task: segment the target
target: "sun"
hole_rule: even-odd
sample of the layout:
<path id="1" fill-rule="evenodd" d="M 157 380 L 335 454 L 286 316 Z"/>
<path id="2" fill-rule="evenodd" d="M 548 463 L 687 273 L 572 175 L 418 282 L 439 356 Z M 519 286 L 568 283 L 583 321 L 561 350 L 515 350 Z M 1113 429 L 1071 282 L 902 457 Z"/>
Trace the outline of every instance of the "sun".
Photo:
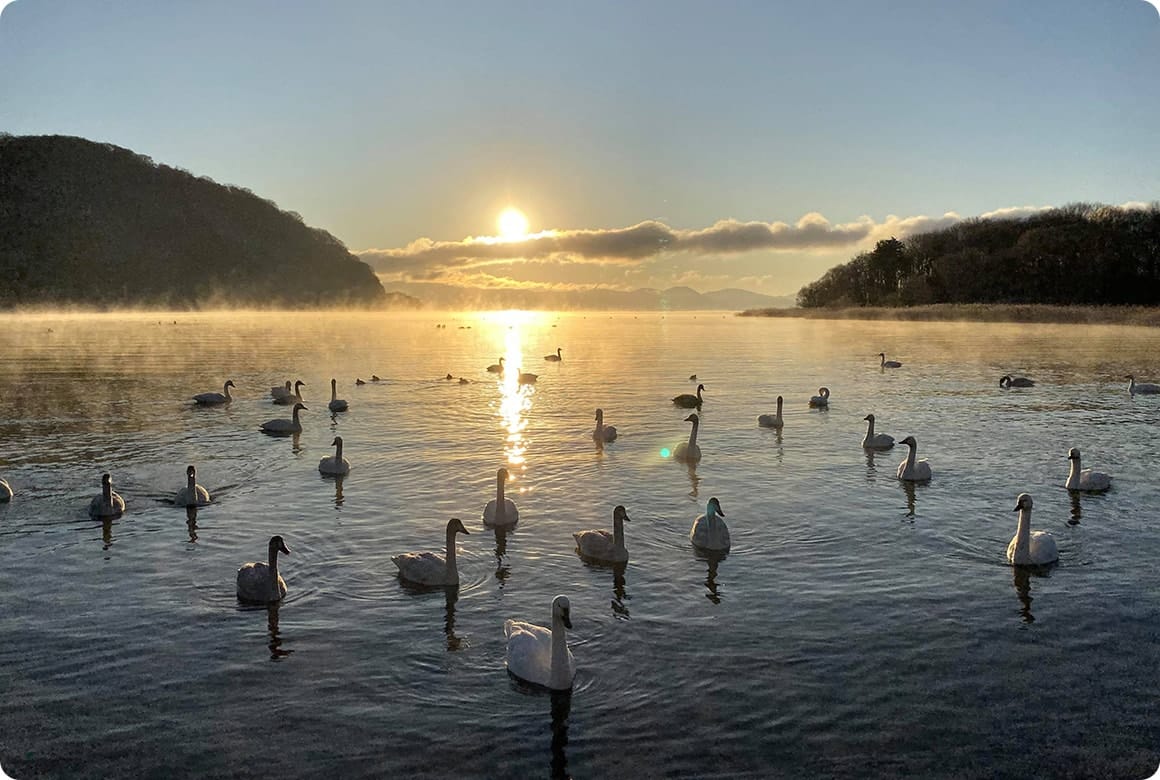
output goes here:
<path id="1" fill-rule="evenodd" d="M 519 210 L 513 207 L 508 207 L 499 214 L 497 221 L 500 237 L 506 240 L 518 240 L 524 238 L 527 234 L 529 224 L 525 215 Z"/>

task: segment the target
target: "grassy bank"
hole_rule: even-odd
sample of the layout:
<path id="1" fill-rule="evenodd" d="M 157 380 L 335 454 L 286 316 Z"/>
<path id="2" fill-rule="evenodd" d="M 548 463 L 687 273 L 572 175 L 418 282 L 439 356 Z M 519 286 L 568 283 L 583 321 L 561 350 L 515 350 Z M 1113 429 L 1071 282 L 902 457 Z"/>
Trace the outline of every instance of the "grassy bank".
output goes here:
<path id="1" fill-rule="evenodd" d="M 823 319 L 1006 322 L 1080 324 L 1112 324 L 1160 327 L 1160 307 L 1128 306 L 1067 306 L 1024 304 L 937 304 L 924 306 L 891 308 L 886 307 L 752 309 L 742 312 L 738 316 L 767 317 L 789 317 Z"/>

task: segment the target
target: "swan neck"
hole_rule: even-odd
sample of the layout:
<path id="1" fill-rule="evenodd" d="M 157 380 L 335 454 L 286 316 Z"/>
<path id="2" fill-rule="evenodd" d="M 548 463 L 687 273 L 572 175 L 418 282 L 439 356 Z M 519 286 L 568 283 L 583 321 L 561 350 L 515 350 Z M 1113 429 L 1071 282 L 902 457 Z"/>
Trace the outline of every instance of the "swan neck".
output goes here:
<path id="1" fill-rule="evenodd" d="M 1081 463 L 1079 458 L 1074 458 L 1070 460 L 1069 475 L 1067 481 L 1067 487 L 1070 488 L 1078 486 L 1081 476 Z"/>
<path id="2" fill-rule="evenodd" d="M 334 382 L 332 382 L 332 399 L 330 400 L 334 401 L 338 399 L 337 398 L 336 386 Z"/>
<path id="3" fill-rule="evenodd" d="M 867 438 L 872 439 L 874 435 L 875 431 L 875 422 L 872 417 L 868 422 Z"/>
<path id="4" fill-rule="evenodd" d="M 617 550 L 625 549 L 624 532 L 624 522 L 622 518 L 616 517 L 614 520 L 614 527 L 613 531 L 614 539 L 614 545 Z"/>
<path id="5" fill-rule="evenodd" d="M 498 520 L 506 517 L 504 480 L 502 476 L 497 476 L 496 507 L 495 515 Z"/>
<path id="6" fill-rule="evenodd" d="M 568 666 L 566 630 L 561 617 L 554 614 L 552 623 L 551 644 L 551 663 L 549 675 L 550 687 L 555 688 L 565 688 L 570 687 L 570 680 L 566 679 Z"/>
<path id="7" fill-rule="evenodd" d="M 456 550 L 455 537 L 456 531 L 449 527 L 446 532 L 446 569 L 449 575 L 453 575 L 457 573 L 456 564 Z"/>
<path id="8" fill-rule="evenodd" d="M 914 468 L 916 460 L 917 444 L 910 444 L 907 459 L 907 468 L 910 469 Z"/>
<path id="9" fill-rule="evenodd" d="M 699 424 L 699 420 L 694 420 L 692 423 L 692 427 L 688 442 L 688 446 L 690 449 L 695 446 L 698 433 Z"/>
<path id="10" fill-rule="evenodd" d="M 223 393 L 227 399 L 232 399 L 231 393 L 230 386 L 227 381 L 227 383 L 223 385 Z"/>
<path id="11" fill-rule="evenodd" d="M 341 463 L 343 456 L 343 443 L 341 440 L 335 445 L 336 449 L 335 459 L 336 465 Z"/>
<path id="12" fill-rule="evenodd" d="M 195 491 L 196 487 L 196 476 L 193 474 L 189 474 L 187 477 L 187 488 L 192 495 Z"/>
<path id="13" fill-rule="evenodd" d="M 278 576 L 278 547 L 275 545 L 270 545 L 268 553 L 268 565 L 272 582 L 276 583 Z"/>
<path id="14" fill-rule="evenodd" d="M 111 482 L 102 482 L 102 497 L 106 506 L 112 506 L 112 489 Z"/>
<path id="15" fill-rule="evenodd" d="M 1016 537 L 1016 544 L 1013 556 L 1015 562 L 1019 562 L 1029 554 L 1030 542 L 1030 510 L 1025 508 L 1020 509 Z"/>

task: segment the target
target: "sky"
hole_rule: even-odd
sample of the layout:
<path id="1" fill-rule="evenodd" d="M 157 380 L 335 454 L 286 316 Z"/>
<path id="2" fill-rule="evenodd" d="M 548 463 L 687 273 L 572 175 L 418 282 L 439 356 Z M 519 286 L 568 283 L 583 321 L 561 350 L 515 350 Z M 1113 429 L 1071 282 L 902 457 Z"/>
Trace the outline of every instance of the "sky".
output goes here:
<path id="1" fill-rule="evenodd" d="M 701 292 L 732 287 L 785 296 L 881 240 L 976 217 L 1082 202 L 1119 205 L 1160 201 L 1160 11 L 1143 0 L 805 1 L 431 2 L 212 0 L 14 0 L 0 11 L 0 131 L 16 134 L 67 134 L 112 143 L 223 183 L 243 186 L 332 233 L 376 269 L 388 290 L 416 283 L 539 290 L 689 286 Z M 517 224 L 501 239 L 497 218 L 508 207 L 527 216 L 526 239 Z"/>

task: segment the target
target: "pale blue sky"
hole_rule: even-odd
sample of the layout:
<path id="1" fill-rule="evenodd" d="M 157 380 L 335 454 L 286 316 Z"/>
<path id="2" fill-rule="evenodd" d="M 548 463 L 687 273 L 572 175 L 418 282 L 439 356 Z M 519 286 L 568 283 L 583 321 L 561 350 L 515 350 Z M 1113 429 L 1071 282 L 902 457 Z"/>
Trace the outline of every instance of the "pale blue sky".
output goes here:
<path id="1" fill-rule="evenodd" d="M 1115 204 L 1160 199 L 1160 14 L 1142 0 L 815 2 L 323 2 L 15 0 L 0 18 L 0 130 L 16 134 L 65 133 L 113 143 L 222 182 L 243 185 L 340 237 L 352 249 L 399 249 L 422 237 L 445 243 L 495 232 L 496 213 L 509 202 L 526 211 L 533 229 L 609 231 L 656 219 L 678 231 L 701 231 L 722 220 L 794 223 L 814 211 L 836 226 L 867 216 L 875 223 L 859 243 L 818 250 L 805 245 L 724 254 L 677 252 L 633 262 L 553 255 L 549 261 L 456 270 L 434 265 L 427 276 L 451 282 L 490 284 L 506 276 L 543 283 L 603 283 L 629 287 L 683 282 L 702 290 L 734 285 L 776 294 L 791 292 L 895 226 L 887 217 L 969 217 L 1004 208 L 1095 201 Z M 381 253 L 380 269 L 389 270 L 394 256 Z"/>

